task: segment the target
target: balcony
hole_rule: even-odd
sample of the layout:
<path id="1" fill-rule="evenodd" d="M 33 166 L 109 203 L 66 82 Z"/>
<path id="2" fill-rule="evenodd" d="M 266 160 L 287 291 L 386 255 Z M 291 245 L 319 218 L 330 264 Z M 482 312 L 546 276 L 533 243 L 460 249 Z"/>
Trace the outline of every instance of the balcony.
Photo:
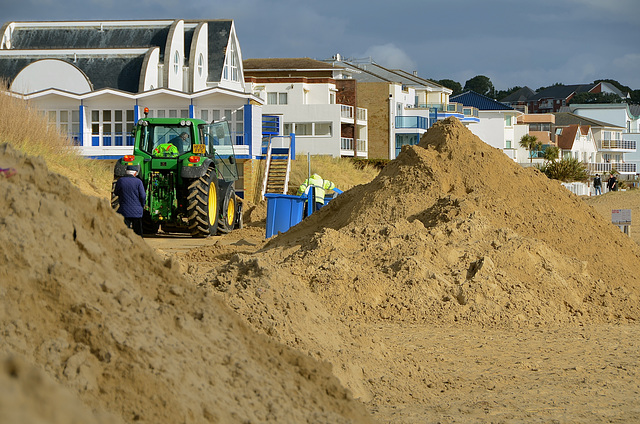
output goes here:
<path id="1" fill-rule="evenodd" d="M 620 163 L 612 162 L 610 163 L 588 163 L 587 166 L 588 171 L 592 174 L 600 173 L 600 174 L 609 172 L 614 169 L 621 174 L 636 174 L 637 163 Z"/>
<path id="2" fill-rule="evenodd" d="M 599 150 L 615 151 L 630 152 L 636 152 L 636 140 L 602 140 L 600 143 Z"/>
<path id="3" fill-rule="evenodd" d="M 353 108 L 352 106 L 344 105 L 340 105 L 340 112 L 341 118 L 351 120 L 354 118 Z"/>
<path id="4" fill-rule="evenodd" d="M 406 128 L 413 129 L 420 129 L 427 130 L 429 127 L 429 121 L 426 117 L 414 116 L 395 116 L 395 125 L 396 129 Z"/>
<path id="5" fill-rule="evenodd" d="M 354 139 L 352 138 L 341 137 L 341 156 L 345 156 L 354 157 Z M 367 140 L 359 139 L 355 140 L 356 144 L 357 153 L 357 157 L 367 157 Z"/>
<path id="6" fill-rule="evenodd" d="M 357 121 L 361 121 L 366 122 L 368 118 L 367 117 L 367 109 L 363 108 L 357 108 L 356 111 L 356 117 Z"/>

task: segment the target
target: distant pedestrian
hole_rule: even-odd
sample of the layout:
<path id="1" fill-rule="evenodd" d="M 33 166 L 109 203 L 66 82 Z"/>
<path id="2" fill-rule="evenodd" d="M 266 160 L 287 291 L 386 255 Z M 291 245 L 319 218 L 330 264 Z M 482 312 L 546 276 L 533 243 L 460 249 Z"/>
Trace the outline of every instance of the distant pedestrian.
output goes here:
<path id="1" fill-rule="evenodd" d="M 615 175 L 611 175 L 609 179 L 607 185 L 607 189 L 608 187 L 609 191 L 617 191 L 618 189 L 618 184 Z"/>
<path id="2" fill-rule="evenodd" d="M 595 189 L 595 195 L 603 194 L 602 193 L 601 189 L 602 183 L 599 174 L 596 174 L 596 175 L 593 181 L 593 185 Z"/>
<path id="3" fill-rule="evenodd" d="M 118 197 L 119 207 L 118 212 L 123 215 L 125 224 L 129 227 L 133 229 L 135 233 L 141 236 L 143 235 L 142 220 L 146 196 L 145 190 L 142 181 L 137 178 L 138 171 L 136 166 L 129 165 L 126 169 L 126 175 L 117 180 L 114 190 L 114 194 Z"/>

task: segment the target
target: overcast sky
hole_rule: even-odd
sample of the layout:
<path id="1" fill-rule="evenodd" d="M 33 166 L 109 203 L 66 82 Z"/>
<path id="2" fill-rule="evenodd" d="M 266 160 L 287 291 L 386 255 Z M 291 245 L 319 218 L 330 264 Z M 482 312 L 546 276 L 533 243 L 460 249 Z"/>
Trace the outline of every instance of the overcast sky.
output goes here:
<path id="1" fill-rule="evenodd" d="M 484 75 L 490 78 L 496 89 L 503 90 L 516 86 L 528 86 L 534 90 L 557 83 L 570 84 L 590 83 L 597 79 L 613 79 L 633 89 L 640 89 L 640 0 L 348 0 L 344 1 L 328 0 L 183 0 L 0 0 L 2 21 L 160 19 L 234 19 L 243 58 L 281 58 L 308 57 L 321 60 L 339 54 L 346 58 L 371 58 L 382 66 L 418 73 L 421 77 L 435 80 L 451 79 L 462 84 L 476 75 Z"/>

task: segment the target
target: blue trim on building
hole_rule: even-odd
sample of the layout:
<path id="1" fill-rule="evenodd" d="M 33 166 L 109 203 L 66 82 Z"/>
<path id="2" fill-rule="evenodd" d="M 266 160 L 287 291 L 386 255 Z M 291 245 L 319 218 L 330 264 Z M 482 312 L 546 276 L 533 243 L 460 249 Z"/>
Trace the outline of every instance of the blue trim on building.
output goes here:
<path id="1" fill-rule="evenodd" d="M 290 133 L 291 140 L 290 143 L 290 151 L 289 153 L 291 160 L 295 160 L 296 156 L 296 152 L 295 133 Z"/>
<path id="2" fill-rule="evenodd" d="M 79 146 L 84 146 L 84 121 L 85 123 L 84 116 L 84 108 L 83 104 L 80 104 L 79 109 L 79 116 L 81 125 L 80 125 L 79 129 L 78 142 Z"/>
<path id="3" fill-rule="evenodd" d="M 195 116 L 195 108 L 193 104 L 190 104 L 189 107 L 189 118 L 192 118 L 192 120 Z"/>
<path id="4" fill-rule="evenodd" d="M 137 104 L 135 107 L 134 105 L 134 123 L 137 125 L 139 118 L 139 112 L 140 108 Z"/>

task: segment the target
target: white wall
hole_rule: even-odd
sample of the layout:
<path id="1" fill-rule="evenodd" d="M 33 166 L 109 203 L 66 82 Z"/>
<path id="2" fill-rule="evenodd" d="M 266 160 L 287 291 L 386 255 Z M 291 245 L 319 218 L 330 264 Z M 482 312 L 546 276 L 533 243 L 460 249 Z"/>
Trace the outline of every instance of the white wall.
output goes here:
<path id="1" fill-rule="evenodd" d="M 43 59 L 32 63 L 23 69 L 16 77 L 9 88 L 13 91 L 24 94 L 28 94 L 52 88 L 79 94 L 86 93 L 91 91 L 91 87 L 84 73 L 74 66 L 64 61 L 57 59 Z"/>
<path id="2" fill-rule="evenodd" d="M 505 148 L 505 125 L 504 114 L 499 112 L 485 111 L 479 111 L 480 122 L 469 126 L 470 131 L 476 135 L 486 143 L 493 147 L 501 149 Z M 515 118 L 513 123 L 515 124 Z"/>

